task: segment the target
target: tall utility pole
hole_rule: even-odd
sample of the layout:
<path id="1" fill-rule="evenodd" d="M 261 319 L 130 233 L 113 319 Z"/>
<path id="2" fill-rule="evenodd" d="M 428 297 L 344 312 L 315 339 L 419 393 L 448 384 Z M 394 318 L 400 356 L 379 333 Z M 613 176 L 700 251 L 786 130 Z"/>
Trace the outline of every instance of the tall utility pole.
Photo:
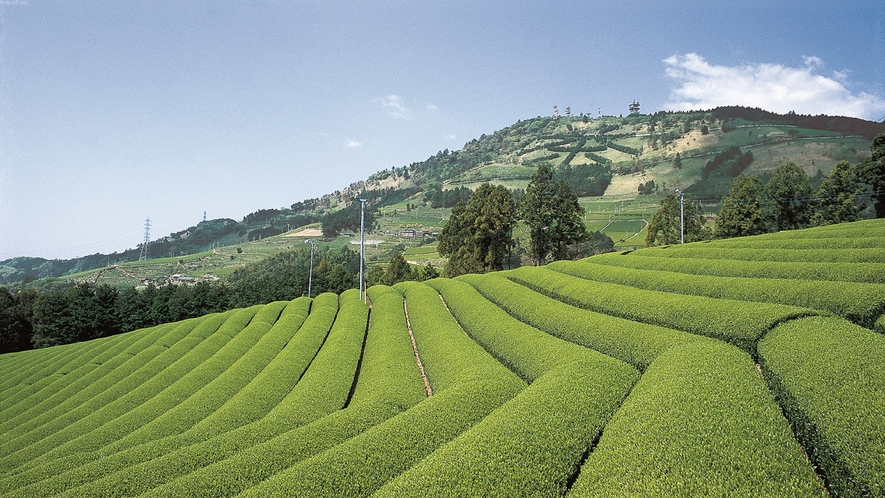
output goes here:
<path id="1" fill-rule="evenodd" d="M 150 241 L 150 231 L 151 223 L 148 217 L 145 222 L 145 231 L 143 244 L 141 250 L 139 260 L 142 261 L 149 259 L 149 253 L 148 249 Z"/>
<path id="2" fill-rule="evenodd" d="M 309 239 L 304 242 L 311 244 L 310 264 L 309 271 L 309 278 L 308 297 L 311 298 L 312 277 L 312 273 L 314 254 L 315 248 L 317 243 Z"/>
<path id="3" fill-rule="evenodd" d="M 684 244 L 684 194 L 685 193 L 676 188 L 675 192 L 679 195 L 680 207 L 680 244 Z"/>
<path id="4" fill-rule="evenodd" d="M 365 205 L 368 199 L 363 199 L 357 194 L 353 197 L 361 203 L 361 221 L 360 232 L 361 236 L 360 245 L 360 262 L 359 285 L 360 299 L 365 303 L 364 278 L 364 265 L 365 255 L 364 246 L 365 242 L 364 229 L 364 217 Z"/>

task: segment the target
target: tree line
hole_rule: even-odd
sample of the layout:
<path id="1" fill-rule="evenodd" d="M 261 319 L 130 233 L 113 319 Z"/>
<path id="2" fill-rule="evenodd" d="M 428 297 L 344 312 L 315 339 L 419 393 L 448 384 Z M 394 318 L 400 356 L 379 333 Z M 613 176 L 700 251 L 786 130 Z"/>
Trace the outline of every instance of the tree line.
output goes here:
<path id="1" fill-rule="evenodd" d="M 793 162 L 788 162 L 778 167 L 766 182 L 758 176 L 739 174 L 724 198 L 713 230 L 707 227 L 702 207 L 687 194 L 683 200 L 682 222 L 685 243 L 713 238 L 727 238 L 856 221 L 871 203 L 876 217 L 885 217 L 885 132 L 875 137 L 871 145 L 872 155 L 860 164 L 852 165 L 847 161 L 839 161 L 815 189 L 805 171 Z M 649 225 L 646 245 L 660 245 L 677 243 L 680 239 L 680 202 L 677 193 L 671 193 L 664 199 Z M 726 165 L 730 160 L 726 159 L 721 162 Z"/>
<path id="2" fill-rule="evenodd" d="M 225 282 L 200 282 L 193 285 L 168 285 L 161 287 L 150 285 L 142 289 L 128 288 L 122 291 L 104 284 L 78 283 L 62 291 L 38 291 L 32 288 L 13 293 L 0 286 L 0 353 L 82 341 L 237 308 L 283 300 L 290 300 L 307 293 L 310 270 L 310 248 L 298 248 L 275 255 L 236 271 Z M 339 249 L 317 248 L 314 256 L 311 289 L 313 295 L 323 292 L 339 293 L 358 286 L 359 254 L 347 248 Z"/>
<path id="3" fill-rule="evenodd" d="M 613 250 L 613 240 L 599 233 L 588 234 L 582 220 L 584 213 L 568 183 L 563 180 L 555 180 L 553 171 L 547 165 L 541 165 L 531 179 L 523 195 L 518 201 L 508 189 L 500 185 L 493 186 L 488 183 L 481 184 L 467 202 L 459 201 L 452 210 L 451 217 L 440 233 L 438 250 L 440 255 L 448 258 L 443 274 L 448 277 L 469 273 L 483 273 L 520 265 L 521 248 L 513 232 L 521 220 L 529 234 L 529 242 L 526 256 L 537 266 L 549 261 L 573 258 Z"/>

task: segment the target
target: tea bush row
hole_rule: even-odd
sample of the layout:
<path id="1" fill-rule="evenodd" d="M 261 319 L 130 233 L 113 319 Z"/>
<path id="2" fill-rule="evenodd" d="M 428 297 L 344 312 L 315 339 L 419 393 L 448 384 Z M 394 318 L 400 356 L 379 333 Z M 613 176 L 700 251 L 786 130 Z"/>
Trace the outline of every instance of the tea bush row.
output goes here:
<path id="1" fill-rule="evenodd" d="M 508 279 L 496 272 L 483 275 L 466 275 L 458 278 L 473 286 L 485 297 L 514 317 L 530 325 L 562 339 L 579 344 L 626 362 L 643 371 L 658 355 L 676 345 L 704 339 L 700 336 L 677 330 L 616 317 L 576 307 L 554 299 Z"/>
<path id="2" fill-rule="evenodd" d="M 548 269 L 595 281 L 620 284 L 642 289 L 653 290 L 676 294 L 704 296 L 714 298 L 780 304 L 808 308 L 835 314 L 870 327 L 885 309 L 885 284 L 877 284 L 812 280 L 791 280 L 693 275 L 655 270 L 645 270 L 596 264 L 591 258 L 575 262 L 557 262 L 547 265 Z"/>
<path id="3" fill-rule="evenodd" d="M 261 445 L 251 448 L 228 459 L 172 482 L 151 492 L 156 495 L 197 490 L 201 493 L 212 494 L 239 492 L 250 485 L 258 483 L 304 459 L 341 443 L 424 399 L 426 395 L 415 360 L 405 321 L 401 294 L 388 287 L 380 286 L 367 292 L 372 305 L 363 357 L 353 395 L 345 408 L 298 429 L 288 432 Z"/>
<path id="4" fill-rule="evenodd" d="M 516 320 L 487 300 L 464 282 L 449 280 L 432 280 L 427 284 L 440 290 L 449 307 L 471 335 L 507 363 L 514 365 L 528 377 L 532 371 L 538 373 L 529 387 L 475 426 L 390 483 L 381 494 L 417 496 L 454 493 L 479 496 L 491 494 L 548 495 L 563 493 L 570 477 L 612 413 L 619 405 L 639 376 L 637 371 L 625 363 L 591 350 L 563 341 Z M 534 350 L 534 355 L 524 356 L 524 345 Z"/>
<path id="5" fill-rule="evenodd" d="M 759 353 L 767 375 L 781 404 L 793 424 L 794 431 L 805 446 L 811 458 L 822 470 L 831 489 L 839 496 L 885 496 L 885 375 L 885 336 L 834 317 L 812 317 L 780 324 L 759 343 Z"/>
<path id="6" fill-rule="evenodd" d="M 679 345 L 661 354 L 650 366 L 606 427 L 596 447 L 587 458 L 568 496 L 828 496 L 804 454 L 750 357 L 732 346 L 711 340 Z"/>
<path id="7" fill-rule="evenodd" d="M 242 330 L 250 321 L 260 306 L 240 310 L 229 317 L 221 325 L 214 328 L 211 335 L 203 339 L 196 337 L 180 341 L 172 348 L 168 348 L 169 355 L 161 354 L 156 362 L 150 362 L 143 368 L 126 377 L 100 396 L 92 397 L 72 410 L 57 417 L 0 447 L 0 470 L 9 470 L 25 463 L 32 465 L 43 463 L 36 459 L 47 452 L 56 451 L 64 444 L 121 417 L 125 417 L 145 423 L 165 411 L 148 405 L 155 404 L 173 408 L 188 392 L 174 397 L 175 389 L 168 389 L 174 384 L 181 388 L 187 388 L 192 394 L 199 386 L 189 386 L 186 378 L 191 372 L 206 368 L 205 364 L 228 342 L 230 336 L 220 333 L 225 329 Z"/>
<path id="8" fill-rule="evenodd" d="M 820 250 L 880 248 L 885 246 L 885 237 L 876 237 L 866 233 L 865 236 L 855 237 L 793 238 L 778 238 L 770 239 L 758 238 L 747 239 L 735 238 L 716 241 L 709 243 L 707 247 L 726 248 L 739 247 L 745 249 L 777 249 L 789 251 L 794 250 Z"/>
<path id="9" fill-rule="evenodd" d="M 466 282 L 446 279 L 434 279 L 425 283 L 440 292 L 452 313 L 469 335 L 502 363 L 528 382 L 532 382 L 547 371 L 559 365 L 587 358 L 592 351 L 578 345 L 564 341 L 516 320 L 504 311 L 487 300 Z"/>
<path id="10" fill-rule="evenodd" d="M 834 263 L 885 263 L 885 252 L 878 248 L 814 249 L 752 249 L 744 247 L 718 247 L 701 243 L 679 246 L 668 246 L 647 248 L 630 253 L 638 257 L 642 256 L 714 259 L 730 259 L 748 261 L 807 262 Z"/>
<path id="11" fill-rule="evenodd" d="M 189 475 L 226 458 L 255 447 L 279 435 L 340 409 L 348 398 L 360 357 L 368 319 L 368 308 L 357 298 L 356 290 L 341 295 L 341 308 L 336 318 L 328 299 L 322 311 L 322 320 L 312 322 L 311 342 L 319 341 L 323 344 L 305 372 L 281 403 L 260 420 L 234 428 L 220 428 L 214 437 L 186 445 L 189 436 L 186 432 L 179 438 L 163 438 L 152 444 L 142 444 L 120 453 L 132 464 L 115 468 L 113 473 L 100 472 L 93 464 L 72 470 L 67 477 L 79 476 L 78 487 L 69 490 L 70 494 L 85 495 L 125 496 L 145 492 L 173 481 L 176 477 Z M 66 483 L 55 481 L 53 485 L 67 487 Z"/>
<path id="12" fill-rule="evenodd" d="M 223 396 L 242 385 L 243 380 L 239 376 L 228 382 L 231 377 L 224 374 L 236 364 L 245 365 L 251 360 L 248 353 L 272 327 L 267 321 L 270 315 L 278 316 L 282 306 L 275 304 L 258 307 L 255 317 L 244 327 L 237 330 L 231 327 L 221 326 L 213 336 L 226 342 L 218 351 L 165 390 L 158 396 L 114 419 L 103 421 L 101 426 L 57 445 L 39 458 L 42 463 L 79 453 L 97 450 L 110 445 L 110 449 L 127 445 L 122 443 L 143 442 L 154 437 L 173 434 L 187 428 L 206 413 L 212 410 L 225 400 Z M 271 313 L 265 312 L 267 319 L 254 320 L 266 307 L 271 307 Z M 232 389 L 215 391 L 217 387 L 231 382 L 235 385 Z M 71 426 L 76 429 L 80 421 Z"/>
<path id="13" fill-rule="evenodd" d="M 885 266 L 877 263 L 840 263 L 747 261 L 723 259 L 646 257 L 635 257 L 631 254 L 609 253 L 595 256 L 590 261 L 594 263 L 645 270 L 656 270 L 697 275 L 778 279 L 823 280 L 851 282 L 859 282 L 885 284 Z"/>
<path id="14" fill-rule="evenodd" d="M 56 356 L 53 361 L 42 358 L 40 362 L 35 362 L 32 368 L 8 369 L 8 377 L 3 377 L 4 380 L 9 379 L 9 388 L 4 390 L 2 399 L 0 399 L 0 412 L 4 412 L 9 408 L 28 396 L 61 379 L 69 373 L 92 363 L 96 356 L 108 348 L 112 348 L 120 342 L 118 338 L 114 345 L 100 341 L 92 341 L 77 344 L 81 347 L 70 348 L 62 354 Z M 129 341 L 137 340 L 140 336 L 136 335 L 132 337 L 120 338 Z"/>
<path id="15" fill-rule="evenodd" d="M 553 298 L 575 306 L 610 315 L 724 340 L 754 354 L 756 341 L 776 324 L 788 319 L 813 314 L 811 310 L 783 305 L 710 298 L 702 296 L 680 295 L 658 291 L 638 289 L 623 285 L 591 281 L 540 267 L 524 267 L 505 273 L 508 278 Z"/>
<path id="16" fill-rule="evenodd" d="M 638 372 L 625 364 L 594 354 L 594 358 L 561 365 L 543 374 L 525 390 L 471 428 L 380 489 L 376 496 L 562 496 L 567 489 L 570 477 L 577 472 L 582 458 L 638 378 Z"/>
<path id="17" fill-rule="evenodd" d="M 91 359 L 75 368 L 70 368 L 67 373 L 54 375 L 30 385 L 28 387 L 8 396 L 4 401 L 9 403 L 8 407 L 0 412 L 0 429 L 3 433 L 2 441 L 6 441 L 9 436 L 5 429 L 14 427 L 36 415 L 34 408 L 38 405 L 44 410 L 93 385 L 122 364 L 131 362 L 140 352 L 147 350 L 161 337 L 176 326 L 172 325 L 153 329 L 147 334 L 133 334 L 123 340 L 110 344 L 95 353 Z M 153 348 L 153 355 L 159 354 L 161 348 Z"/>
<path id="18" fill-rule="evenodd" d="M 525 387 L 524 383 L 511 373 L 495 368 L 480 377 L 474 366 L 462 374 L 451 368 L 438 368 L 448 360 L 469 364 L 471 357 L 483 364 L 495 361 L 469 341 L 445 309 L 435 292 L 422 284 L 404 285 L 398 288 L 404 291 L 414 333 L 422 360 L 426 362 L 428 376 L 432 379 L 440 373 L 452 375 L 441 384 L 431 380 L 437 387 L 431 397 L 339 445 L 302 462 L 248 490 L 245 496 L 264 496 L 268 494 L 283 494 L 293 496 L 340 495 L 344 496 L 367 495 L 482 419 Z M 444 339 L 462 337 L 450 343 Z"/>

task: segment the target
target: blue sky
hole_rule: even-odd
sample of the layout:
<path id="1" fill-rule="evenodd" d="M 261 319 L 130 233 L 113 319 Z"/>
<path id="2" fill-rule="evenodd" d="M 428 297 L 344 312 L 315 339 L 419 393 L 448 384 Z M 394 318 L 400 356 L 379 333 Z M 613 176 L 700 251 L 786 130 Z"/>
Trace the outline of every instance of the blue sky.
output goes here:
<path id="1" fill-rule="evenodd" d="M 539 1 L 535 0 L 447 1 L 393 0 L 217 1 L 0 0 L 0 260 L 16 256 L 67 258 L 136 247 L 143 238 L 144 219 L 151 217 L 153 239 L 195 225 L 203 217 L 240 219 L 257 209 L 282 207 L 340 189 L 379 170 L 403 166 L 527 118 L 552 114 L 553 104 L 580 113 L 624 114 L 632 100 L 640 101 L 643 111 L 703 109 L 721 105 L 746 105 L 778 112 L 849 115 L 874 120 L 885 118 L 885 2 L 880 0 L 830 1 Z"/>

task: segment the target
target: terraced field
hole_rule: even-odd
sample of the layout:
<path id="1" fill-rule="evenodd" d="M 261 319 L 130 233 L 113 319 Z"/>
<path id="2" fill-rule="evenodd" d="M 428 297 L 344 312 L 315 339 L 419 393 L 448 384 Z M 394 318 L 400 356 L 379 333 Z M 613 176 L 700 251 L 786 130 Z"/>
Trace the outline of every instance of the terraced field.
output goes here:
<path id="1" fill-rule="evenodd" d="M 0 356 L 0 493 L 4 496 L 698 496 L 885 496 L 885 222 L 877 220 L 747 238 L 639 250 L 504 272 L 369 288 L 367 307 L 355 290 L 252 307 L 91 341 Z"/>

